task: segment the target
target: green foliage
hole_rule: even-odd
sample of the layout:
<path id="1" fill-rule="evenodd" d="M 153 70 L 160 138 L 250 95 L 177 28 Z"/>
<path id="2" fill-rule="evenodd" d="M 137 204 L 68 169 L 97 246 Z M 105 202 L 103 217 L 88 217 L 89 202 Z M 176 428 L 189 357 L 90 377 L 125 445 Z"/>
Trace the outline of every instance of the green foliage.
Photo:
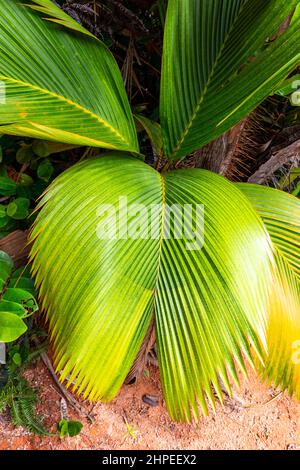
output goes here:
<path id="1" fill-rule="evenodd" d="M 17 378 L 9 380 L 6 386 L 2 390 L 0 387 L 0 412 L 5 410 L 8 407 L 11 413 L 12 422 L 16 427 L 20 426 L 24 427 L 34 434 L 45 436 L 49 436 L 51 435 L 45 428 L 40 417 L 36 413 L 37 396 L 35 391 L 31 388 L 26 380 L 18 376 Z"/>
<path id="2" fill-rule="evenodd" d="M 270 378 L 275 382 L 275 386 L 281 385 L 283 391 L 286 387 L 292 395 L 293 391 L 300 400 L 299 376 L 300 366 L 299 360 L 293 360 L 294 350 L 299 345 L 300 329 L 299 302 L 300 294 L 300 201 L 293 196 L 275 189 L 262 186 L 246 184 L 240 184 L 239 187 L 249 199 L 262 219 L 267 229 L 275 249 L 274 256 L 277 268 L 275 275 L 275 281 L 271 288 L 268 329 L 267 331 L 268 355 L 263 373 L 264 377 Z"/>
<path id="3" fill-rule="evenodd" d="M 272 91 L 298 64 L 300 59 L 299 44 L 299 28 L 296 22 L 277 38 L 272 40 L 280 27 L 298 1 L 274 0 L 229 0 L 225 2 L 221 0 L 191 0 L 185 1 L 169 0 L 165 32 L 161 91 L 160 114 L 164 137 L 165 154 L 172 159 L 178 159 L 183 157 L 221 135 L 241 120 L 269 95 Z"/>
<path id="4" fill-rule="evenodd" d="M 63 26 L 87 35 L 93 37 L 88 31 L 75 21 L 68 15 L 56 6 L 52 0 L 33 0 L 32 5 L 28 5 L 33 9 L 42 12 L 50 22 L 51 21 L 64 25 Z"/>
<path id="5" fill-rule="evenodd" d="M 53 174 L 54 170 L 54 168 L 50 161 L 48 159 L 44 159 L 39 165 L 37 170 L 37 174 L 39 178 L 47 182 L 48 182 Z"/>
<path id="6" fill-rule="evenodd" d="M 39 213 L 31 239 L 35 242 L 32 250 L 33 270 L 51 330 L 55 331 L 56 353 L 55 364 L 62 380 L 67 378 L 69 385 L 76 378 L 75 388 L 91 399 L 113 399 L 123 382 L 141 345 L 153 314 L 155 319 L 160 365 L 167 406 L 172 416 L 177 419 L 190 419 L 188 402 L 193 408 L 193 412 L 197 417 L 196 396 L 206 412 L 203 390 L 214 404 L 210 383 L 222 394 L 218 381 L 219 374 L 230 391 L 225 364 L 229 367 L 232 378 L 238 380 L 232 357 L 245 370 L 240 350 L 252 362 L 247 337 L 254 349 L 261 355 L 258 332 L 264 326 L 263 312 L 267 294 L 260 288 L 270 280 L 268 239 L 262 225 L 248 201 L 233 185 L 217 175 L 201 170 L 173 171 L 163 176 L 135 158 L 118 154 L 79 163 L 60 176 L 48 190 Z M 146 239 L 99 239 L 97 232 L 101 227 L 101 217 L 96 217 L 99 200 L 118 208 L 119 196 L 127 196 L 128 206 L 136 202 L 147 207 L 154 204 L 162 206 L 158 231 L 161 232 L 166 216 L 163 211 L 164 205 L 200 203 L 205 204 L 206 242 L 204 249 L 186 251 L 187 238 L 180 240 Z M 62 238 L 56 227 L 62 224 L 69 227 Z M 207 301 L 208 287 L 204 280 L 209 275 L 211 298 Z M 193 374 L 182 375 L 182 370 L 193 370 Z M 176 328 L 177 324 L 184 325 L 180 335 Z M 64 205 L 66 196 L 72 201 L 71 205 Z M 218 331 L 212 328 L 213 323 L 219 325 Z M 141 229 L 146 232 L 150 227 L 146 225 Z"/>
<path id="7" fill-rule="evenodd" d="M 34 289 L 32 281 L 29 277 L 29 268 L 14 270 L 12 260 L 4 253 L 0 251 L 0 274 L 9 277 L 5 283 L 6 289 L 0 298 L 0 341 L 9 341 L 6 346 L 7 360 L 5 365 L 0 365 L 0 414 L 9 409 L 13 425 L 24 427 L 34 434 L 45 436 L 56 436 L 48 432 L 36 410 L 38 399 L 37 393 L 23 376 L 24 369 L 41 355 L 46 349 L 46 342 L 34 348 L 30 345 L 32 337 L 41 337 L 45 334 L 33 326 L 31 314 L 36 311 L 37 305 L 32 293 Z M 71 437 L 78 435 L 82 428 L 82 424 L 76 421 L 66 421 L 67 428 L 66 433 Z M 29 330 L 22 319 L 30 317 Z"/>
<path id="8" fill-rule="evenodd" d="M 161 156 L 163 151 L 163 141 L 162 136 L 161 127 L 158 123 L 151 120 L 141 115 L 135 114 L 135 119 L 137 122 L 141 127 L 147 134 L 153 148 L 154 155 L 159 156 Z"/>
<path id="9" fill-rule="evenodd" d="M 278 185 L 278 189 L 284 190 L 285 189 L 293 183 L 299 178 L 300 178 L 300 168 L 294 168 L 289 172 L 288 176 L 283 176 L 280 180 Z"/>
<path id="10" fill-rule="evenodd" d="M 16 190 L 17 186 L 16 183 L 9 178 L 5 175 L 1 175 L 0 178 L 0 194 L 3 196 L 12 196 L 16 194 Z"/>
<path id="11" fill-rule="evenodd" d="M 165 400 L 171 416 L 177 420 L 188 421 L 199 416 L 198 403 L 206 414 L 209 406 L 215 407 L 215 394 L 223 400 L 222 382 L 230 394 L 232 381 L 238 383 L 237 367 L 246 374 L 245 360 L 262 370 L 264 375 L 299 396 L 299 366 L 290 364 L 289 340 L 299 325 L 300 294 L 295 266 L 299 266 L 300 254 L 296 247 L 300 230 L 292 215 L 281 210 L 281 193 L 276 193 L 278 208 L 267 193 L 260 194 L 261 202 L 257 203 L 256 192 L 235 185 L 212 173 L 197 169 L 159 173 L 137 159 L 139 151 L 133 118 L 117 64 L 103 43 L 49 0 L 31 1 L 28 9 L 20 0 L 0 1 L 0 79 L 5 84 L 7 101 L 2 106 L 0 123 L 3 132 L 73 145 L 85 145 L 115 150 L 111 154 L 77 164 L 54 180 L 42 198 L 31 236 L 33 272 L 50 328 L 57 368 L 75 391 L 93 400 L 110 400 L 117 394 L 140 349 L 151 321 L 155 320 L 158 356 Z M 269 95 L 274 93 L 299 62 L 298 7 L 288 28 L 279 32 L 281 26 L 298 2 L 281 0 L 169 0 L 166 18 L 164 1 L 157 4 L 165 27 L 160 108 L 160 125 L 141 115 L 142 109 L 135 109 L 137 122 L 146 130 L 156 154 L 171 161 L 180 159 L 224 133 L 243 118 Z M 109 204 L 118 210 L 119 196 L 126 196 L 129 204 L 159 205 L 158 238 L 136 237 L 99 239 L 98 231 L 106 222 L 97 213 L 99 204 Z M 173 230 L 169 239 L 164 238 L 168 207 L 175 205 L 203 204 L 205 208 L 205 234 L 195 233 L 201 249 L 187 250 L 188 237 L 176 238 Z M 54 175 L 48 143 L 31 145 L 25 142 L 17 155 L 18 164 L 35 172 L 40 181 L 46 184 Z M 20 194 L 20 179 L 11 177 L 4 166 L 2 185 L 13 209 L 1 208 L 2 219 L 18 213 L 18 198 L 24 198 L 32 183 L 26 177 Z M 132 59 L 135 55 L 134 40 L 130 37 L 123 73 L 127 89 L 131 90 Z M 77 432 L 63 420 L 58 429 L 64 435 Z M 285 201 L 298 214 L 300 201 L 293 198 Z M 149 221 L 139 229 L 142 235 L 149 233 Z M 12 292 L 6 288 L 6 301 L 12 301 Z M 15 367 L 21 361 L 16 351 L 13 361 Z M 110 230 L 114 228 L 114 216 L 109 216 Z M 196 224 L 193 213 L 188 230 Z M 285 318 L 289 333 L 283 327 Z M 15 28 L 16 20 L 23 28 Z"/>
<path id="12" fill-rule="evenodd" d="M 33 281 L 28 277 L 28 271 L 15 271 L 12 259 L 5 253 L 0 250 L 0 283 L 1 287 L 0 294 L 0 341 L 5 342 L 11 342 L 16 340 L 26 332 L 27 328 L 26 319 L 38 310 L 38 306 L 33 293 L 34 289 Z"/>
<path id="13" fill-rule="evenodd" d="M 23 337 L 22 342 L 9 344 L 7 352 L 7 364 L 0 366 L 0 414 L 9 409 L 13 426 L 21 426 L 38 435 L 48 436 L 52 435 L 46 429 L 41 418 L 36 412 L 37 398 L 37 393 L 29 384 L 22 374 L 24 368 L 33 360 L 45 349 L 44 345 L 36 350 L 32 350 L 29 345 L 30 334 Z"/>
<path id="14" fill-rule="evenodd" d="M 36 200 L 43 192 L 54 177 L 56 175 L 68 166 L 70 157 L 65 152 L 74 146 L 39 140 L 21 140 L 16 138 L 5 136 L 0 137 L 0 142 L 2 154 L 2 160 L 0 164 L 0 239 L 16 229 L 26 230 L 31 224 L 34 218 L 32 211 L 36 204 Z M 59 154 L 59 162 L 54 163 L 56 154 Z"/>
<path id="15" fill-rule="evenodd" d="M 298 183 L 292 194 L 295 196 L 299 196 L 300 194 L 300 182 L 298 182 Z"/>
<path id="16" fill-rule="evenodd" d="M 0 125 L 2 133 L 25 136 L 74 144 L 126 150 L 134 152 L 138 151 L 136 132 L 120 72 L 112 56 L 103 43 L 95 38 L 84 35 L 76 35 L 68 33 L 68 29 L 83 30 L 77 22 L 64 13 L 49 0 L 30 3 L 33 9 L 38 2 L 51 17 L 51 21 L 45 21 L 42 14 L 38 14 L 19 0 L 0 0 L 1 14 L 0 22 L 1 39 L 0 48 L 0 62 L 1 66 L 0 79 L 5 86 L 6 100 L 1 105 Z M 60 54 L 53 54 L 53 44 L 60 49 Z M 22 23 L 22 28 L 15 28 L 16 22 Z M 37 40 L 36 31 L 41 31 Z M 60 27 L 57 21 L 65 27 Z"/>
<path id="17" fill-rule="evenodd" d="M 10 217 L 17 220 L 22 220 L 26 218 L 29 214 L 29 212 L 30 200 L 26 198 L 17 198 L 8 204 L 8 205 L 6 209 L 6 215 Z"/>
<path id="18" fill-rule="evenodd" d="M 133 106 L 143 105 L 151 115 L 153 119 L 158 117 L 157 107 L 158 103 L 160 69 L 164 19 L 168 0 L 121 0 L 96 0 L 91 4 L 74 0 L 61 0 L 59 3 L 66 12 L 99 38 L 110 48 L 120 67 L 130 101 Z"/>
<path id="19" fill-rule="evenodd" d="M 280 96 L 289 96 L 299 88 L 300 88 L 300 74 L 297 74 L 285 80 L 281 83 L 279 88 L 276 90 L 276 94 Z"/>
<path id="20" fill-rule="evenodd" d="M 83 427 L 82 423 L 78 421 L 75 421 L 63 419 L 58 423 L 57 429 L 58 427 L 59 434 L 61 438 L 68 437 L 66 436 L 73 437 L 79 435 Z"/>

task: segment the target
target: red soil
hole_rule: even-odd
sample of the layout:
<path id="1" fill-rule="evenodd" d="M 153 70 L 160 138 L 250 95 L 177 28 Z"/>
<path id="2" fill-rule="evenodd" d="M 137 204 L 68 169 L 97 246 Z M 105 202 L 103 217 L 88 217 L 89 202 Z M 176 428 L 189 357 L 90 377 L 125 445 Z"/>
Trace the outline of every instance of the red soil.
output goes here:
<path id="1" fill-rule="evenodd" d="M 14 429 L 9 423 L 8 417 L 0 417 L 0 449 L 127 449 L 144 449 L 148 450 L 163 449 L 274 449 L 300 449 L 300 405 L 285 393 L 281 393 L 261 384 L 251 372 L 249 382 L 243 381 L 240 389 L 235 394 L 235 399 L 227 399 L 223 408 L 219 404 L 216 414 L 211 413 L 208 418 L 202 418 L 198 424 L 178 424 L 171 421 L 162 402 L 158 370 L 151 368 L 149 377 L 142 377 L 136 384 L 123 387 L 119 395 L 112 403 L 92 405 L 83 401 L 83 406 L 95 416 L 93 423 L 74 412 L 70 406 L 68 407 L 69 417 L 84 422 L 83 432 L 77 437 L 64 439 L 33 436 L 22 428 Z M 40 404 L 38 408 L 48 429 L 55 432 L 56 424 L 61 418 L 61 396 L 46 368 L 41 362 L 27 371 L 25 376 L 40 392 Z M 159 395 L 160 403 L 158 407 L 151 407 L 142 401 L 143 394 Z"/>

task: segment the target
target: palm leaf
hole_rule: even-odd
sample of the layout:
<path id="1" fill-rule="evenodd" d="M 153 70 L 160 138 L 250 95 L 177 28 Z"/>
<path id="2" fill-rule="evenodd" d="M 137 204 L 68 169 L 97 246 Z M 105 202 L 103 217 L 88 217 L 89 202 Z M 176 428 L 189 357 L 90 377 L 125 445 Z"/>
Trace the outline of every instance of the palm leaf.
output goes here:
<path id="1" fill-rule="evenodd" d="M 165 153 L 173 160 L 183 157 L 221 135 L 238 122 L 266 98 L 300 61 L 300 51 L 299 47 L 300 33 L 297 22 L 292 22 L 291 26 L 274 41 L 274 36 L 283 22 L 298 2 L 298 0 L 287 1 L 283 0 L 170 0 L 165 29 L 160 113 L 164 136 Z"/>
<path id="2" fill-rule="evenodd" d="M 159 240 L 135 240 L 130 243 L 126 240 L 117 241 L 97 238 L 97 230 L 101 229 L 101 215 L 97 216 L 97 210 L 103 204 L 118 206 L 119 196 L 126 195 L 130 204 L 158 204 L 161 199 L 160 175 L 137 160 L 128 158 L 128 165 L 123 164 L 124 158 L 114 154 L 113 158 L 104 158 L 88 161 L 74 166 L 58 178 L 48 191 L 42 202 L 44 206 L 39 215 L 31 238 L 36 239 L 32 252 L 34 259 L 34 271 L 42 302 L 42 308 L 46 307 L 53 343 L 56 353 L 56 364 L 58 372 L 62 369 L 62 381 L 70 373 L 69 384 L 76 378 L 76 388 L 90 398 L 108 400 L 114 397 L 125 379 L 141 345 L 151 320 L 153 305 L 153 293 L 159 253 Z M 56 236 L 60 232 L 60 243 Z"/>
<path id="3" fill-rule="evenodd" d="M 0 125 L 2 133 L 21 135 L 63 142 L 69 144 L 84 145 L 134 151 L 138 151 L 136 132 L 121 76 L 115 60 L 105 46 L 98 40 L 66 30 L 63 26 L 45 21 L 39 13 L 25 6 L 18 0 L 0 0 L 1 13 L 0 22 L 0 79 L 5 86 L 6 102 L 1 105 Z M 60 10 L 53 4 L 52 11 Z M 52 2 L 37 2 L 45 5 Z M 77 23 L 70 18 L 72 24 Z"/>
<path id="4" fill-rule="evenodd" d="M 175 204 L 204 204 L 204 247 L 195 251 L 186 250 L 187 239 L 177 240 L 173 237 L 165 241 L 162 250 L 155 308 L 158 351 L 163 387 L 170 415 L 178 421 L 191 420 L 190 407 L 194 418 L 198 418 L 197 401 L 201 405 L 203 412 L 207 413 L 207 399 L 214 408 L 214 390 L 222 402 L 222 392 L 219 383 L 220 378 L 231 394 L 231 379 L 238 385 L 236 366 L 246 374 L 244 358 L 253 366 L 252 355 L 254 350 L 259 357 L 264 353 L 260 350 L 259 339 L 264 342 L 264 322 L 267 297 L 264 287 L 270 279 L 269 262 L 271 255 L 265 231 L 239 191 L 235 192 L 231 183 L 219 176 L 205 170 L 193 169 L 166 173 L 166 202 L 169 207 Z"/>
<path id="5" fill-rule="evenodd" d="M 162 175 L 140 161 L 129 156 L 113 155 L 80 163 L 58 177 L 48 190 L 40 204 L 40 211 L 30 238 L 34 243 L 31 254 L 36 282 L 49 324 L 55 355 L 56 370 L 61 372 L 61 380 L 68 378 L 68 385 L 75 381 L 74 389 L 93 400 L 108 400 L 114 397 L 128 374 L 154 316 L 157 336 L 159 360 L 165 399 L 172 418 L 183 420 L 198 416 L 197 402 L 207 413 L 207 399 L 214 406 L 213 386 L 222 400 L 222 394 L 219 379 L 221 378 L 230 393 L 230 377 L 238 383 L 236 366 L 246 373 L 244 357 L 251 363 L 253 352 L 261 358 L 264 336 L 267 295 L 264 287 L 271 280 L 270 263 L 271 253 L 267 234 L 262 223 L 245 196 L 231 183 L 219 176 L 204 170 L 183 170 Z M 205 236 L 203 248 L 188 245 L 193 224 L 202 218 L 202 212 L 192 214 L 192 221 L 187 222 L 187 231 L 181 239 L 175 238 L 175 225 L 171 224 L 171 238 L 167 238 L 168 216 L 167 208 L 175 204 L 205 204 Z M 128 211 L 137 203 L 141 210 L 157 209 L 157 220 L 150 238 L 151 221 L 148 216 L 140 221 L 139 236 L 123 233 L 123 239 L 113 238 L 115 215 L 124 215 L 124 207 L 119 209 L 119 198 L 127 196 Z M 99 208 L 101 204 L 108 204 L 106 216 L 100 217 Z M 112 238 L 99 237 L 99 230 L 108 229 Z M 201 225 L 196 231 L 198 243 L 202 235 Z M 125 230 L 125 221 L 121 219 L 120 229 Z"/>
<path id="6" fill-rule="evenodd" d="M 87 30 L 56 5 L 52 0 L 31 0 L 32 4 L 28 4 L 29 7 L 37 11 L 39 11 L 46 15 L 46 19 L 57 23 L 66 27 L 70 29 L 92 37 L 96 37 Z"/>
<path id="7" fill-rule="evenodd" d="M 259 185 L 239 184 L 238 186 L 249 199 L 261 217 L 269 233 L 275 248 L 275 255 L 276 265 L 274 271 L 274 280 L 271 285 L 268 327 L 267 335 L 268 355 L 263 373 L 264 377 L 274 381 L 276 386 L 280 385 L 283 389 L 287 388 L 291 394 L 295 393 L 300 400 L 300 201 L 295 197 L 281 191 Z"/>
<path id="8" fill-rule="evenodd" d="M 156 156 L 158 156 L 162 155 L 163 148 L 163 144 L 161 128 L 160 124 L 147 118 L 143 115 L 135 114 L 134 117 L 137 122 L 145 131 L 148 136 L 149 139 L 153 148 L 153 150 Z"/>

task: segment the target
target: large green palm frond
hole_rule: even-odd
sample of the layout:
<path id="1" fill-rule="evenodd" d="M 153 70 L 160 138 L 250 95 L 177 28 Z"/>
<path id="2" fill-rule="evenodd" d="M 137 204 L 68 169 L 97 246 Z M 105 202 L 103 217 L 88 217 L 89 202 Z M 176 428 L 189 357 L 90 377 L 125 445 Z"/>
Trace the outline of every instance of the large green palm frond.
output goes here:
<path id="1" fill-rule="evenodd" d="M 300 200 L 293 196 L 275 189 L 257 185 L 239 184 L 238 186 L 249 199 L 261 217 L 269 233 L 275 248 L 275 255 L 276 265 L 274 271 L 274 279 L 270 299 L 269 314 L 267 336 L 268 355 L 263 375 L 274 381 L 275 385 L 280 385 L 283 389 L 288 388 L 291 394 L 294 393 L 300 400 Z"/>
<path id="2" fill-rule="evenodd" d="M 1 104 L 0 125 L 1 133 L 21 135 L 80 145 L 85 145 L 138 152 L 138 147 L 135 127 L 119 69 L 113 57 L 106 47 L 98 40 L 67 28 L 62 24 L 46 21 L 41 14 L 25 5 L 19 0 L 0 0 L 0 80 L 5 88 L 5 102 Z M 69 18 L 68 25 L 78 29 L 76 21 Z M 60 15 L 60 9 L 53 4 L 52 10 L 56 9 Z M 39 1 L 32 3 L 46 4 L 53 3 Z"/>
<path id="3" fill-rule="evenodd" d="M 179 421 L 198 416 L 197 402 L 207 413 L 207 400 L 214 407 L 213 387 L 222 400 L 220 378 L 230 392 L 232 379 L 238 383 L 236 366 L 246 372 L 244 359 L 252 363 L 252 355 L 262 357 L 265 334 L 265 314 L 268 297 L 265 286 L 271 283 L 270 260 L 272 256 L 269 239 L 262 222 L 244 195 L 231 183 L 219 176 L 204 170 L 181 170 L 162 175 L 140 161 L 129 156 L 111 155 L 76 165 L 57 178 L 48 190 L 40 204 L 40 209 L 31 237 L 34 242 L 31 257 L 42 304 L 47 313 L 55 355 L 56 370 L 71 384 L 75 380 L 75 389 L 91 399 L 111 400 L 117 393 L 133 363 L 153 315 L 155 319 L 159 359 L 165 399 L 171 416 Z M 195 209 L 184 217 L 184 233 L 177 232 L 182 215 L 181 208 L 191 206 Z M 124 200 L 119 198 L 127 198 L 129 220 L 126 233 Z M 154 215 L 154 223 L 150 216 L 150 208 Z M 204 216 L 204 241 L 202 226 Z"/>
<path id="4" fill-rule="evenodd" d="M 299 0 L 169 0 L 165 32 L 161 92 L 161 106 L 160 111 L 165 143 L 165 152 L 170 158 L 175 159 L 183 157 L 222 134 L 238 122 L 271 93 L 276 86 L 300 62 L 300 52 L 299 47 L 300 35 L 299 24 L 295 22 L 275 40 L 275 36 L 280 26 L 297 4 Z"/>

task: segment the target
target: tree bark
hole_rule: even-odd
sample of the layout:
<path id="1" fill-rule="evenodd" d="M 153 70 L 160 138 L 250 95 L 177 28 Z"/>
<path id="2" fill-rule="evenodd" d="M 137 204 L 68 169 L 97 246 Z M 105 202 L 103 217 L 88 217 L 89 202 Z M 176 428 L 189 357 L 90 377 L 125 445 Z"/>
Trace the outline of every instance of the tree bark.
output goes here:
<path id="1" fill-rule="evenodd" d="M 16 230 L 0 240 L 0 250 L 5 252 L 10 255 L 14 262 L 16 268 L 26 264 L 28 260 L 29 250 L 30 252 L 30 247 L 27 240 L 28 231 Z"/>

